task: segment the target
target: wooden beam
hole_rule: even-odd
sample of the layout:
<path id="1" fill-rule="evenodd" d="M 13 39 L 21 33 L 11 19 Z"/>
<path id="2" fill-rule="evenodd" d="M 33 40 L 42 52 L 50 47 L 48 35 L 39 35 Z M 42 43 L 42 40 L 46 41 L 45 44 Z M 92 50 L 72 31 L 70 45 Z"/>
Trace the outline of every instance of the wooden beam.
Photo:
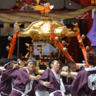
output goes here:
<path id="1" fill-rule="evenodd" d="M 0 20 L 4 22 L 7 22 L 12 23 L 16 21 L 21 22 L 32 22 L 40 20 L 40 17 L 45 17 L 41 15 L 36 13 L 29 13 L 25 14 L 24 12 L 20 13 L 22 12 L 18 13 L 13 13 L 9 14 L 5 13 L 0 13 Z M 59 21 L 63 18 L 64 19 L 70 19 L 75 18 L 79 15 L 83 13 L 91 10 L 95 7 L 96 7 L 96 6 L 89 6 L 87 7 L 83 8 L 85 9 L 80 9 L 74 12 L 60 13 L 62 14 L 50 13 L 48 15 L 49 17 L 53 17 L 53 20 Z"/>

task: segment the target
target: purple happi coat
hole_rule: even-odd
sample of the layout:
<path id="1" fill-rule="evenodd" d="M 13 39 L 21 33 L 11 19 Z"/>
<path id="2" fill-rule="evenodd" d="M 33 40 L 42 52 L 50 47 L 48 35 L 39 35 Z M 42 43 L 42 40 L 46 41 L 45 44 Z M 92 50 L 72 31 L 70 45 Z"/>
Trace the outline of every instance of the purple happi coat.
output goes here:
<path id="1" fill-rule="evenodd" d="M 66 87 L 69 85 L 71 85 L 73 81 L 75 78 L 73 77 L 68 77 L 70 78 L 64 77 L 62 77 L 65 88 Z"/>
<path id="2" fill-rule="evenodd" d="M 96 67 L 92 67 L 94 68 L 86 68 L 86 69 L 79 72 L 76 78 L 71 85 L 70 91 L 71 91 L 72 96 L 78 96 L 76 95 L 81 96 L 96 96 Z"/>
<path id="3" fill-rule="evenodd" d="M 51 69 L 46 69 L 43 74 L 40 80 L 39 81 L 40 84 L 42 81 L 47 81 L 51 83 L 52 84 L 48 87 L 45 87 L 45 85 L 43 90 L 48 91 L 50 93 L 51 93 L 57 90 L 60 90 L 60 84 L 57 80 L 54 74 Z M 59 92 L 57 92 L 53 94 L 55 95 L 53 96 L 61 96 L 63 95 Z M 65 93 L 65 88 L 64 91 Z"/>
<path id="4" fill-rule="evenodd" d="M 0 74 L 0 83 L 1 81 L 1 72 Z"/>
<path id="5" fill-rule="evenodd" d="M 13 89 L 10 95 L 11 96 L 22 96 L 21 91 L 23 93 L 23 96 L 28 96 L 26 95 L 31 96 L 35 96 L 35 91 L 34 91 L 36 87 L 35 86 L 37 82 L 33 81 L 32 85 L 31 83 L 32 90 L 30 90 L 27 94 L 27 95 L 24 93 L 26 88 L 27 84 L 29 84 L 29 79 L 28 79 L 30 75 L 25 68 L 22 68 L 20 71 L 20 76 L 17 77 L 14 83 Z M 17 90 L 18 90 L 21 92 L 15 91 Z M 15 88 L 16 90 L 14 90 Z"/>
<path id="6" fill-rule="evenodd" d="M 70 87 L 68 86 L 71 86 L 72 83 L 75 78 L 73 77 L 66 78 L 68 77 L 62 77 L 65 88 L 67 87 L 67 89 L 68 89 L 69 88 L 69 90 L 67 90 L 66 91 L 65 93 L 66 95 L 70 94 L 70 90 Z"/>
<path id="7" fill-rule="evenodd" d="M 16 79 L 17 75 L 19 71 L 18 69 L 9 69 L 9 70 L 5 70 L 1 72 L 0 93 L 1 93 L 1 96 L 6 96 L 4 94 L 10 94 L 11 91 L 12 89 L 13 79 Z M 3 93 L 5 93 L 3 94 Z"/>

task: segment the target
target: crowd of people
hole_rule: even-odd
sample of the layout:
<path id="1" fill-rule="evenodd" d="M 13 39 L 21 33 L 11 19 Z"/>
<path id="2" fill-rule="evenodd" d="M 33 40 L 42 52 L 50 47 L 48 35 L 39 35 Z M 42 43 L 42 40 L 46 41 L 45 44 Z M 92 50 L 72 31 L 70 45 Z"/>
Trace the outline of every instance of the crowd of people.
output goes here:
<path id="1" fill-rule="evenodd" d="M 96 96 L 96 51 L 94 50 L 87 52 L 87 60 L 89 64 L 89 66 L 87 69 L 86 66 L 81 68 L 77 70 L 76 67 L 76 63 L 72 61 L 68 61 L 66 65 L 62 68 L 60 68 L 60 65 L 57 59 L 52 59 L 48 62 L 49 66 L 49 68 L 44 71 L 42 75 L 38 75 L 34 73 L 36 66 L 36 59 L 32 57 L 27 60 L 27 64 L 22 68 L 20 66 L 18 62 L 17 63 L 17 58 L 14 56 L 12 56 L 12 59 L 2 58 L 0 61 L 0 67 L 2 67 L 2 71 L 0 74 L 0 96 Z M 75 77 L 68 77 L 60 76 L 59 72 L 61 71 L 64 72 L 78 72 L 77 76 Z"/>

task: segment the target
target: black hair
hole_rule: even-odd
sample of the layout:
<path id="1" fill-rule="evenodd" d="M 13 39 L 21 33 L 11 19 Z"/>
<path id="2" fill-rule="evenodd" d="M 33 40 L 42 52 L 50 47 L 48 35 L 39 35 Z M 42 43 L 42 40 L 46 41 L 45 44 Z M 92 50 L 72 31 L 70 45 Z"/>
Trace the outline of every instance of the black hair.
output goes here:
<path id="1" fill-rule="evenodd" d="M 55 60 L 58 61 L 55 59 L 51 59 L 48 64 L 50 69 L 51 69 L 51 64 L 55 64 L 54 63 Z"/>
<path id="2" fill-rule="evenodd" d="M 11 60 L 17 61 L 17 57 L 14 55 L 13 54 Z"/>
<path id="3" fill-rule="evenodd" d="M 66 65 L 70 68 L 70 65 L 76 64 L 76 63 L 72 61 L 68 61 Z"/>
<path id="4" fill-rule="evenodd" d="M 0 65 L 3 66 L 4 66 L 4 61 L 5 63 L 6 58 L 1 58 L 0 61 Z"/>
<path id="5" fill-rule="evenodd" d="M 94 65 L 95 67 L 96 63 L 96 51 L 94 50 L 90 51 L 87 53 L 87 60 L 89 64 L 90 65 Z"/>
<path id="6" fill-rule="evenodd" d="M 7 69 L 7 66 L 3 67 L 6 69 Z"/>
<path id="7" fill-rule="evenodd" d="M 4 65 L 6 64 L 7 63 L 9 63 L 9 64 L 8 65 L 11 64 L 8 62 L 11 62 L 13 60 L 5 58 L 3 61 L 3 65 L 4 63 L 3 67 L 4 66 L 5 69 L 6 69 L 7 65 L 5 67 Z"/>

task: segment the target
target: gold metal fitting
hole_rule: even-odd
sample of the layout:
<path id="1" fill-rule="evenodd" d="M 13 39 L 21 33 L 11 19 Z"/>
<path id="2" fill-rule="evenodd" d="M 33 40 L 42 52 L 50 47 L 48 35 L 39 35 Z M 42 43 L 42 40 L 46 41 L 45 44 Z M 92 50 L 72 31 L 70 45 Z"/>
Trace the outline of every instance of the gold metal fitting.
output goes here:
<path id="1" fill-rule="evenodd" d="M 89 51 L 90 49 L 90 47 L 88 46 L 86 46 L 86 50 Z"/>
<path id="2" fill-rule="evenodd" d="M 65 46 L 65 48 L 63 48 L 63 51 L 66 52 L 68 50 Z"/>
<path id="3" fill-rule="evenodd" d="M 80 41 L 79 40 L 79 44 L 82 44 L 84 42 Z"/>
<path id="4" fill-rule="evenodd" d="M 85 39 L 85 35 L 84 34 L 81 36 L 83 38 L 81 39 Z"/>
<path id="5" fill-rule="evenodd" d="M 58 41 L 59 41 L 59 37 L 55 37 L 55 40 Z"/>

